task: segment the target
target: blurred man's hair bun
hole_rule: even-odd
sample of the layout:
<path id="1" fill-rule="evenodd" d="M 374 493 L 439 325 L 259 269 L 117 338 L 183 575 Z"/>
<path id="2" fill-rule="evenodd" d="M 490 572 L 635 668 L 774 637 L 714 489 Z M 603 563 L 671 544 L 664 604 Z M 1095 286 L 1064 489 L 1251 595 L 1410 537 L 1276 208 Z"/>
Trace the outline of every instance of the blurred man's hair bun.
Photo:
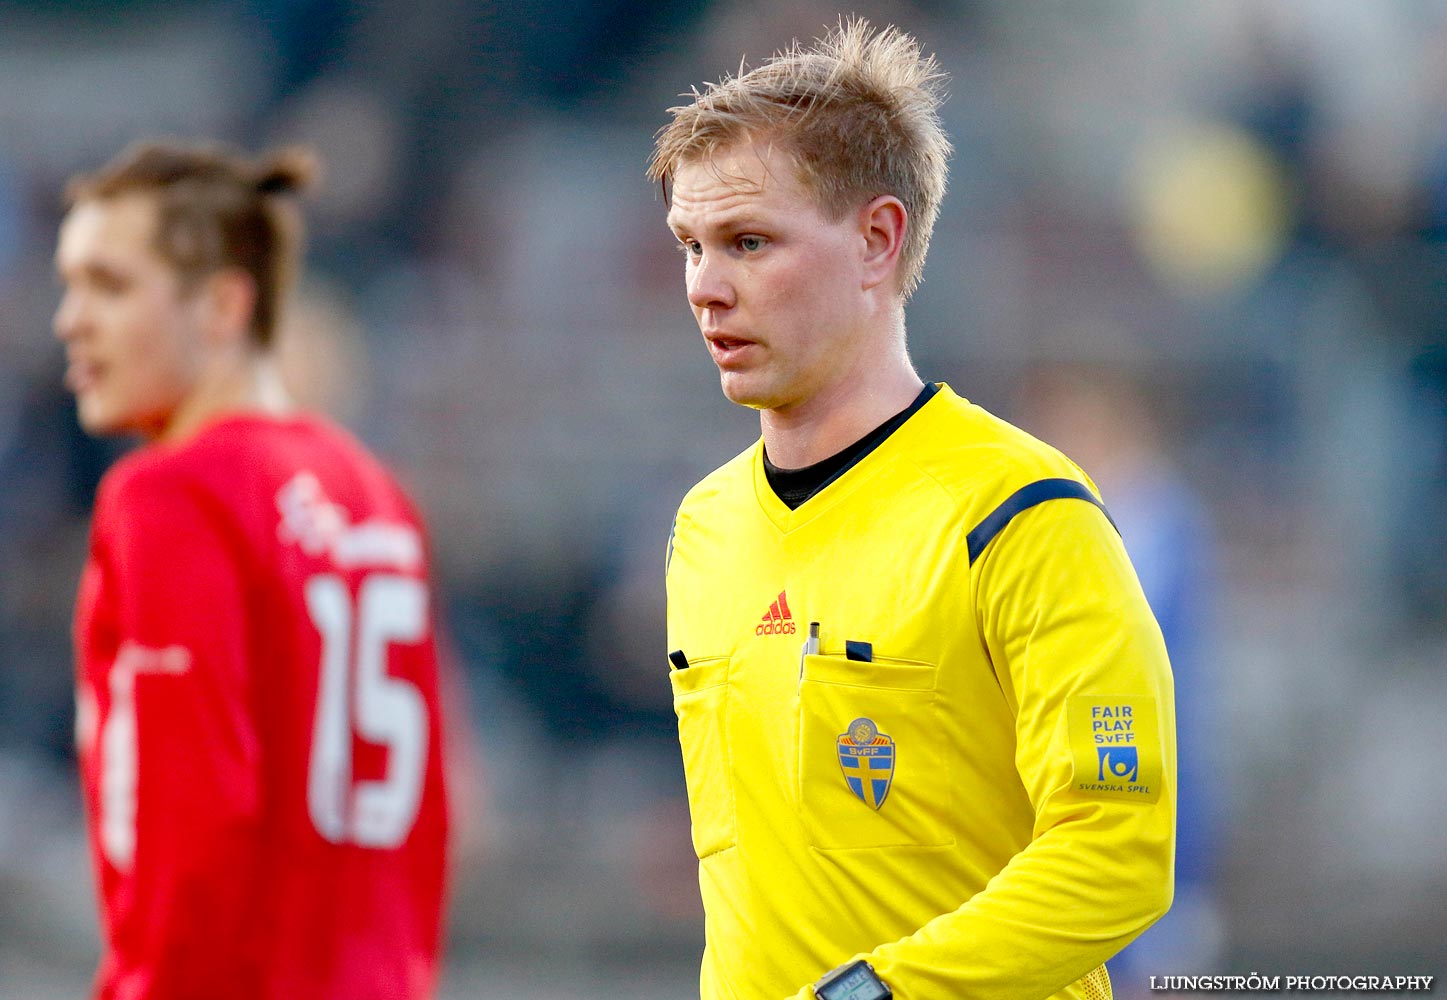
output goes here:
<path id="1" fill-rule="evenodd" d="M 267 195 L 298 194 L 315 184 L 321 172 L 320 159 L 313 150 L 304 146 L 289 146 L 268 154 L 258 161 L 255 186 L 259 193 Z"/>

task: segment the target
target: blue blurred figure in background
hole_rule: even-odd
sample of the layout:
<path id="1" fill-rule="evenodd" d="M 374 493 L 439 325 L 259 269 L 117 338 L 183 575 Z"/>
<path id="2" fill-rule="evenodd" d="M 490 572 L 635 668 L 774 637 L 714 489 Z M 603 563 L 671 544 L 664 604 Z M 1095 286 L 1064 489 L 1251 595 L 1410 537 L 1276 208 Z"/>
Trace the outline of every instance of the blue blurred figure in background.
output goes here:
<path id="1" fill-rule="evenodd" d="M 1057 361 L 1029 366 L 1021 379 L 1016 415 L 1027 429 L 1057 444 L 1095 480 L 1117 524 L 1166 641 L 1176 685 L 1179 786 L 1175 901 L 1170 912 L 1109 963 L 1113 982 L 1120 996 L 1146 995 L 1150 976 L 1219 971 L 1226 943 L 1217 887 L 1227 798 L 1223 769 L 1212 767 L 1213 747 L 1221 738 L 1223 709 L 1213 648 L 1217 578 L 1216 538 L 1206 507 L 1170 457 L 1168 435 L 1152 373 L 1139 372 L 1131 361 Z"/>

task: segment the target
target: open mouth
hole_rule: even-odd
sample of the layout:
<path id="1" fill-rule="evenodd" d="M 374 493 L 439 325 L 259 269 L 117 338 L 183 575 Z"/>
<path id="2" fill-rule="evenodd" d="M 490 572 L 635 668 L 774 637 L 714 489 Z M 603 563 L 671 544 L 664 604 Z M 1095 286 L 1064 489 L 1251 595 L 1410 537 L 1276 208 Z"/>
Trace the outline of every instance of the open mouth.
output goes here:
<path id="1" fill-rule="evenodd" d="M 66 388 L 73 393 L 79 394 L 86 391 L 96 384 L 103 372 L 102 366 L 97 363 L 72 359 L 69 364 L 66 371 L 64 381 Z"/>
<path id="2" fill-rule="evenodd" d="M 737 361 L 747 354 L 750 348 L 759 347 L 756 341 L 724 335 L 707 336 L 707 342 L 711 353 L 716 363 L 723 365 Z"/>

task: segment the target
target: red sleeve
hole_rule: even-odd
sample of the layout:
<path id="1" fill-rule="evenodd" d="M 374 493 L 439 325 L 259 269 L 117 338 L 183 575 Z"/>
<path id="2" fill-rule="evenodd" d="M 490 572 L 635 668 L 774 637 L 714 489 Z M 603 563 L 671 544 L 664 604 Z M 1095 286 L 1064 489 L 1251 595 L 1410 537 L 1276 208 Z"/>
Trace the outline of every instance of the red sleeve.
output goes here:
<path id="1" fill-rule="evenodd" d="M 222 511 L 197 487 L 155 471 L 126 479 L 112 495 L 105 526 L 121 649 L 110 672 L 109 737 L 102 735 L 102 767 L 113 773 L 129 765 L 134 782 L 128 810 L 102 800 L 102 827 L 135 817 L 128 865 L 124 827 L 104 873 L 111 979 L 121 995 L 160 1000 L 187 997 L 239 997 L 252 994 L 254 963 L 244 926 L 249 894 L 265 874 L 256 865 L 260 780 L 258 740 L 253 719 L 248 671 L 244 546 Z M 123 716 L 130 708 L 133 726 Z"/>

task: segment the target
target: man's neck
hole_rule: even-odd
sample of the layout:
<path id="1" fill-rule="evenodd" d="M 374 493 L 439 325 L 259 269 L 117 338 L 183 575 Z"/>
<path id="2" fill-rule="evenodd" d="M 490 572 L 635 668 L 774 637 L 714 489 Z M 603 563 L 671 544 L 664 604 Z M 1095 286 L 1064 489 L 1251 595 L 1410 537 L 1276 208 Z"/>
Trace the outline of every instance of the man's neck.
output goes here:
<path id="1" fill-rule="evenodd" d="M 181 402 L 157 437 L 160 441 L 179 442 L 193 436 L 207 424 L 228 415 L 246 413 L 279 415 L 290 411 L 294 406 L 268 353 L 245 350 L 240 355 L 216 358 L 190 394 Z"/>
<path id="2" fill-rule="evenodd" d="M 823 461 L 857 441 L 910 405 L 924 385 L 907 359 L 893 359 L 862 378 L 841 380 L 803 403 L 785 410 L 765 410 L 761 412 L 761 427 L 765 448 L 771 462 L 781 469 L 798 469 Z"/>

